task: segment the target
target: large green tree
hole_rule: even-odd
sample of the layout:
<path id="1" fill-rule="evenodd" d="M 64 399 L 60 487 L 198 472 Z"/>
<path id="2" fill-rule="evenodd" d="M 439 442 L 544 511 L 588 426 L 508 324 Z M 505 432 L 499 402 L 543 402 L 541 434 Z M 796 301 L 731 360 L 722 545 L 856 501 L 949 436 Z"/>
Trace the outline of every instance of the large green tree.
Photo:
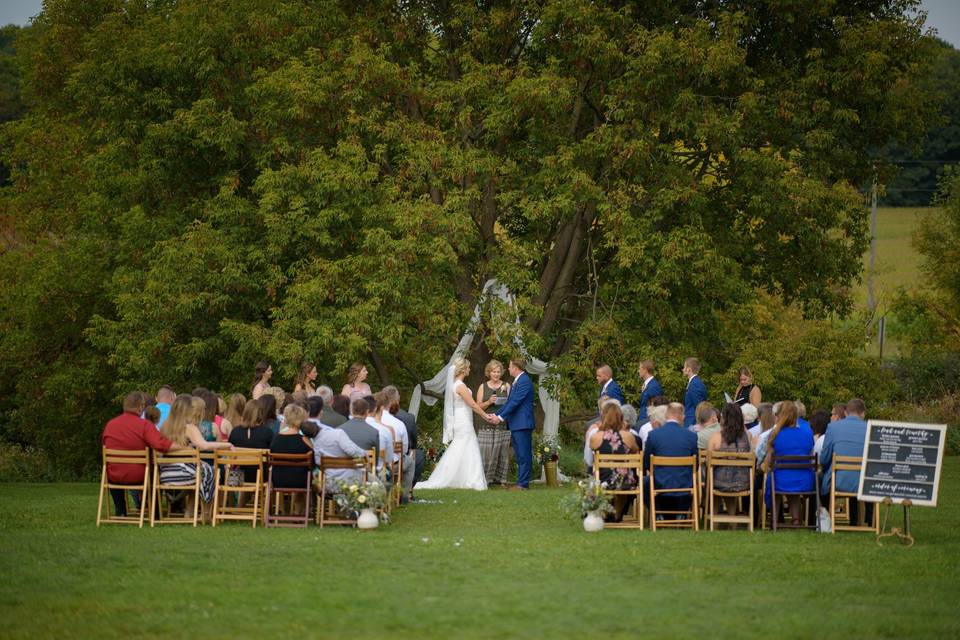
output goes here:
<path id="1" fill-rule="evenodd" d="M 20 44 L 29 115 L 3 129 L 15 175 L 1 206 L 16 217 L 18 242 L 2 255 L 0 281 L 9 302 L 1 316 L 0 383 L 8 434 L 23 439 L 30 423 L 64 422 L 46 441 L 91 442 L 110 398 L 131 386 L 246 387 L 251 363 L 267 354 L 284 380 L 302 358 L 315 360 L 324 377 L 339 378 L 349 360 L 368 360 L 381 380 L 408 385 L 432 374 L 458 339 L 486 278 L 498 277 L 517 294 L 527 344 L 577 381 L 600 359 L 626 370 L 642 357 L 699 353 L 716 372 L 730 367 L 742 348 L 723 325 L 731 309 L 760 289 L 814 317 L 847 312 L 867 235 L 858 188 L 872 172 L 866 151 L 896 136 L 919 136 L 934 107 L 914 79 L 926 71 L 932 47 L 910 0 L 596 2 L 569 0 L 347 2 L 50 0 Z M 489 321 L 474 359 L 502 350 L 499 322 Z M 560 392 L 572 403 L 583 390 L 569 381 Z"/>

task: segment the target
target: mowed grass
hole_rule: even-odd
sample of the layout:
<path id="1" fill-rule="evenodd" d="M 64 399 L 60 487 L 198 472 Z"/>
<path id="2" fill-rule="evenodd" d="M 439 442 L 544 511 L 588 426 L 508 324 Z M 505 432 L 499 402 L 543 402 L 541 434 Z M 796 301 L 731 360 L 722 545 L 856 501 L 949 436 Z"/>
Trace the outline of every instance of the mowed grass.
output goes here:
<path id="1" fill-rule="evenodd" d="M 910 289 L 921 285 L 923 277 L 920 270 L 921 257 L 912 244 L 912 235 L 929 217 L 934 208 L 878 208 L 876 259 L 874 269 L 874 294 L 879 305 L 883 307 L 889 302 L 900 287 Z M 858 306 L 865 308 L 867 303 L 867 281 L 869 273 L 869 249 L 864 253 L 862 281 L 855 291 L 855 300 Z"/>
<path id="2" fill-rule="evenodd" d="M 914 509 L 915 547 L 878 547 L 872 535 L 798 532 L 608 531 L 590 535 L 558 512 L 557 503 L 569 490 L 538 488 L 522 495 L 495 489 L 484 493 L 453 491 L 422 493 L 421 497 L 442 502 L 409 505 L 396 514 L 394 525 L 369 533 L 351 529 L 253 530 L 238 524 L 214 528 L 157 527 L 95 527 L 96 485 L 87 484 L 0 484 L 0 638 L 142 637 L 395 637 L 399 638 L 524 637 L 592 638 L 603 637 L 957 637 L 960 632 L 955 606 L 960 593 L 960 458 L 946 460 L 938 509 Z"/>

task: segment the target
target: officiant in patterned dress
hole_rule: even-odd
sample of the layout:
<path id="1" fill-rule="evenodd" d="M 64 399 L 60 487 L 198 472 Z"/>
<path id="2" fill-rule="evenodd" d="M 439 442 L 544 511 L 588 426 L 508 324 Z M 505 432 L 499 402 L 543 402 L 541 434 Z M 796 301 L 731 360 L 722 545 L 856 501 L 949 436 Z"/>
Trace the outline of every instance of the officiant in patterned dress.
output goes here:
<path id="1" fill-rule="evenodd" d="M 475 414 L 474 421 L 476 427 L 485 476 L 488 485 L 503 485 L 507 483 L 510 466 L 510 451 L 511 435 L 506 423 L 490 424 Z M 506 403 L 510 390 L 510 384 L 502 380 L 503 364 L 497 360 L 490 360 L 484 370 L 487 380 L 476 389 L 475 401 L 486 411 L 492 411 Z"/>

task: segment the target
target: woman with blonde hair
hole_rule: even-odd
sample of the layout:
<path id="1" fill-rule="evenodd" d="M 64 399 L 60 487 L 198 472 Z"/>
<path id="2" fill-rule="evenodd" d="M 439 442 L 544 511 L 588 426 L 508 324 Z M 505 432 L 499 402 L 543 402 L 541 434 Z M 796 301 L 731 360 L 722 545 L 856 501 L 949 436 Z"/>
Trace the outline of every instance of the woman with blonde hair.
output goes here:
<path id="1" fill-rule="evenodd" d="M 208 451 L 224 448 L 231 448 L 232 444 L 225 442 L 208 442 L 201 433 L 197 423 L 202 419 L 205 408 L 204 400 L 188 395 L 181 395 L 174 400 L 168 418 L 163 424 L 160 433 L 173 443 L 182 447 L 191 446 L 202 451 Z M 197 470 L 193 463 L 179 463 L 173 464 L 161 465 L 160 472 L 161 481 L 165 484 L 175 484 L 192 485 L 195 481 Z M 204 460 L 202 464 L 201 479 L 201 494 L 204 504 L 204 518 L 206 520 L 208 508 L 213 497 L 214 479 L 212 466 Z M 188 511 L 190 506 L 188 501 Z"/>
<path id="2" fill-rule="evenodd" d="M 776 425 L 767 440 L 766 451 L 758 450 L 757 455 L 758 462 L 762 462 L 763 471 L 768 473 L 765 494 L 768 511 L 771 507 L 771 478 L 778 492 L 806 492 L 815 490 L 815 474 L 812 470 L 796 469 L 779 469 L 770 474 L 773 459 L 777 456 L 810 456 L 814 446 L 812 430 L 799 428 L 797 423 L 798 411 L 795 402 L 785 401 L 780 404 Z M 800 512 L 801 503 L 800 496 L 790 495 L 788 499 L 791 520 L 794 527 L 801 523 Z M 773 509 L 771 517 L 777 517 L 777 509 Z"/>
<path id="3" fill-rule="evenodd" d="M 505 423 L 491 424 L 481 416 L 473 415 L 474 425 L 478 433 L 478 439 L 487 485 L 503 484 L 507 482 L 510 465 L 509 453 L 510 449 L 511 435 Z M 486 411 L 491 405 L 502 406 L 506 401 L 510 391 L 510 384 L 502 380 L 504 368 L 500 361 L 493 359 L 488 362 L 484 370 L 487 380 L 478 387 L 475 398 L 480 407 Z"/>
<path id="4" fill-rule="evenodd" d="M 348 397 L 351 402 L 356 399 L 372 395 L 371 387 L 365 382 L 368 372 L 365 366 L 359 363 L 353 363 L 348 370 L 347 381 L 342 389 L 341 394 Z"/>
<path id="5" fill-rule="evenodd" d="M 756 407 L 760 405 L 762 398 L 760 387 L 753 382 L 753 376 L 749 368 L 745 367 L 740 367 L 738 374 L 738 386 L 735 392 L 733 400 L 737 405 L 751 404 Z"/>
<path id="6" fill-rule="evenodd" d="M 448 372 L 447 379 L 448 388 L 445 395 L 444 420 L 445 442 L 448 435 L 453 438 L 428 480 L 418 483 L 414 489 L 428 489 L 457 488 L 483 490 L 487 488 L 483 464 L 476 434 L 473 426 L 472 413 L 487 417 L 462 380 L 470 373 L 470 363 L 463 358 L 457 358 Z"/>
<path id="7" fill-rule="evenodd" d="M 226 432 L 227 439 L 229 439 L 229 434 L 233 427 L 240 424 L 245 406 L 247 401 L 244 395 L 239 393 L 234 393 L 229 396 L 226 401 L 226 407 L 223 413 L 223 421 L 221 424 L 221 429 Z M 231 429 L 226 429 L 222 426 L 224 422 L 229 423 Z"/>

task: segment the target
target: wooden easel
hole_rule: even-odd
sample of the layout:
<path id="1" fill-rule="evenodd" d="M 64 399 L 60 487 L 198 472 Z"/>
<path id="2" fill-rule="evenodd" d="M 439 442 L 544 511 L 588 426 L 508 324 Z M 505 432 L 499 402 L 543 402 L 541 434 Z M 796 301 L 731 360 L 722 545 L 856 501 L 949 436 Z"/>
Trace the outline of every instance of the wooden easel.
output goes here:
<path id="1" fill-rule="evenodd" d="M 878 545 L 883 546 L 882 538 L 896 536 L 904 546 L 911 547 L 915 541 L 910 531 L 910 518 L 909 509 L 912 505 L 912 501 L 905 498 L 902 502 L 904 516 L 903 519 L 903 531 L 898 527 L 892 527 L 887 532 L 887 522 L 893 503 L 891 498 L 887 497 L 883 499 L 882 504 L 886 507 L 883 518 L 880 532 L 876 538 Z"/>

